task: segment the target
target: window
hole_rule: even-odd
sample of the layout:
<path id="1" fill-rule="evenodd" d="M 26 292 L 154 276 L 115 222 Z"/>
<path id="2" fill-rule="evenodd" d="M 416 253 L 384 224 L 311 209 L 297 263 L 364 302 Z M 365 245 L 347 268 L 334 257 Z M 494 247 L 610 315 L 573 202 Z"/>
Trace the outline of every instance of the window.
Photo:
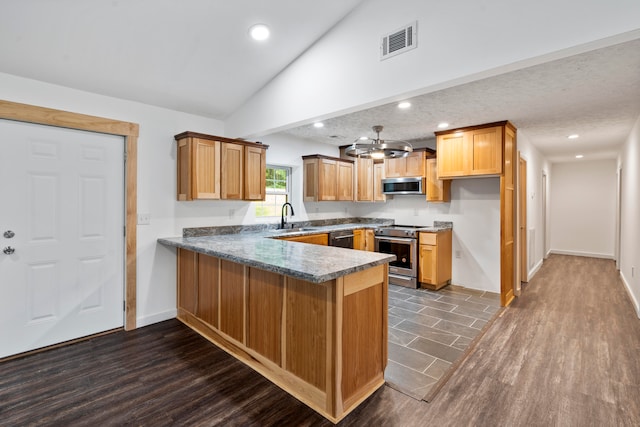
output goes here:
<path id="1" fill-rule="evenodd" d="M 265 200 L 260 202 L 256 202 L 255 207 L 255 217 L 280 217 L 282 205 L 290 200 L 290 186 L 291 168 L 281 166 L 267 165 L 266 170 L 266 193 Z"/>

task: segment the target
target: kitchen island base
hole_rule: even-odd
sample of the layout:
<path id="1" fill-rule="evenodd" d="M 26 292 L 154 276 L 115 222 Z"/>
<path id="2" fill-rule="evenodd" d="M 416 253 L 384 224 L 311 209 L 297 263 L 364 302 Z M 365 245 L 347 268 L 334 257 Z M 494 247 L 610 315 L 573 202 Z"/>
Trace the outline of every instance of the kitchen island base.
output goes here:
<path id="1" fill-rule="evenodd" d="M 388 264 L 382 264 L 318 284 L 184 249 L 178 249 L 178 319 L 223 350 L 240 360 L 335 424 L 384 384 L 384 372 L 387 362 L 387 320 Z"/>

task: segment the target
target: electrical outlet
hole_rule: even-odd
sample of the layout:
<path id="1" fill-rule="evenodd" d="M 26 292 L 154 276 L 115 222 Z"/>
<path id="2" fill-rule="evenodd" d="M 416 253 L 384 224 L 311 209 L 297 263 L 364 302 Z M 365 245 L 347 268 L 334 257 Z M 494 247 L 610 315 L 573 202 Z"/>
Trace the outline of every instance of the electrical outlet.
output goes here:
<path id="1" fill-rule="evenodd" d="M 229 212 L 229 218 L 233 218 L 235 215 L 236 210 L 234 209 L 230 209 Z"/>
<path id="2" fill-rule="evenodd" d="M 419 209 L 415 208 L 414 210 L 414 214 L 412 215 L 416 216 L 419 216 Z"/>
<path id="3" fill-rule="evenodd" d="M 631 276 L 633 279 L 635 272 L 635 268 L 636 267 L 632 266 L 631 271 Z"/>
<path id="4" fill-rule="evenodd" d="M 456 258 L 460 259 L 461 257 L 461 252 L 460 250 L 456 250 L 455 253 L 455 258 Z"/>
<path id="5" fill-rule="evenodd" d="M 150 214 L 148 213 L 139 213 L 137 216 L 137 224 L 140 225 L 149 225 L 150 223 Z"/>

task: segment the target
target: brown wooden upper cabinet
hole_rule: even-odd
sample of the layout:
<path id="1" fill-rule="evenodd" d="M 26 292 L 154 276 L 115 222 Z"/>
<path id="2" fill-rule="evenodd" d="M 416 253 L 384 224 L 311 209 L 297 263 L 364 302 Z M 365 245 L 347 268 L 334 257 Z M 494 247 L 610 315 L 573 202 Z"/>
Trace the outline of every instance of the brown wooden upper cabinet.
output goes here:
<path id="1" fill-rule="evenodd" d="M 386 202 L 386 197 L 383 192 L 382 179 L 385 178 L 385 166 L 383 161 L 374 161 L 373 170 L 373 194 L 375 202 L 379 201 Z"/>
<path id="2" fill-rule="evenodd" d="M 503 153 L 505 122 L 501 122 L 468 128 L 446 131 L 436 132 L 437 142 L 437 154 L 438 178 L 454 178 L 483 175 L 501 175 L 503 170 Z"/>
<path id="3" fill-rule="evenodd" d="M 183 201 L 192 200 L 213 200 L 224 199 L 247 200 L 264 200 L 266 192 L 266 153 L 267 145 L 222 137 L 186 131 L 175 136 L 177 143 L 177 200 Z"/>
<path id="4" fill-rule="evenodd" d="M 376 160 L 364 158 L 357 158 L 355 162 L 356 188 L 355 195 L 355 201 L 373 202 L 386 200 L 385 196 L 382 192 L 381 180 L 384 178 L 384 162 L 381 160 Z"/>
<path id="5" fill-rule="evenodd" d="M 373 159 L 359 158 L 356 161 L 356 201 L 374 201 L 374 164 Z"/>
<path id="6" fill-rule="evenodd" d="M 425 176 L 425 151 L 414 151 L 405 157 L 393 159 L 385 159 L 384 163 L 385 165 L 385 178 L 404 177 L 412 177 Z"/>
<path id="7" fill-rule="evenodd" d="M 450 202 L 450 194 L 451 180 L 444 180 L 438 179 L 437 172 L 437 157 L 426 158 L 426 200 L 429 202 Z"/>
<path id="8" fill-rule="evenodd" d="M 354 161 L 320 155 L 303 156 L 303 201 L 337 201 L 341 200 L 350 201 L 354 201 Z"/>

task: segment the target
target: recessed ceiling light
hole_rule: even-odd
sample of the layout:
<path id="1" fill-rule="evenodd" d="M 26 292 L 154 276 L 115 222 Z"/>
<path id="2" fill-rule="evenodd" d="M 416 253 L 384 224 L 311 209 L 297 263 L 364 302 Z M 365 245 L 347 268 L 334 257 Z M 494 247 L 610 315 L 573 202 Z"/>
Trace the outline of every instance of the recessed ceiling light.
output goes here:
<path id="1" fill-rule="evenodd" d="M 362 136 L 358 139 L 361 140 L 367 140 L 370 138 L 366 136 Z"/>
<path id="2" fill-rule="evenodd" d="M 584 157 L 584 156 L 580 154 L 575 156 L 576 159 L 580 159 Z"/>
<path id="3" fill-rule="evenodd" d="M 249 33 L 253 39 L 259 41 L 263 41 L 269 38 L 270 32 L 269 27 L 264 24 L 255 24 L 249 28 Z"/>
<path id="4" fill-rule="evenodd" d="M 312 125 L 316 128 L 320 128 L 324 127 L 324 123 L 320 122 L 316 122 Z"/>
<path id="5" fill-rule="evenodd" d="M 449 123 L 445 122 L 442 122 L 437 125 L 438 128 L 443 129 L 449 127 Z"/>
<path id="6" fill-rule="evenodd" d="M 575 139 L 579 138 L 579 135 L 577 134 L 572 134 L 567 137 L 569 139 Z"/>
<path id="7" fill-rule="evenodd" d="M 411 103 L 404 101 L 405 102 L 401 102 L 398 104 L 398 108 L 402 109 L 406 109 L 410 107 L 411 105 Z"/>

